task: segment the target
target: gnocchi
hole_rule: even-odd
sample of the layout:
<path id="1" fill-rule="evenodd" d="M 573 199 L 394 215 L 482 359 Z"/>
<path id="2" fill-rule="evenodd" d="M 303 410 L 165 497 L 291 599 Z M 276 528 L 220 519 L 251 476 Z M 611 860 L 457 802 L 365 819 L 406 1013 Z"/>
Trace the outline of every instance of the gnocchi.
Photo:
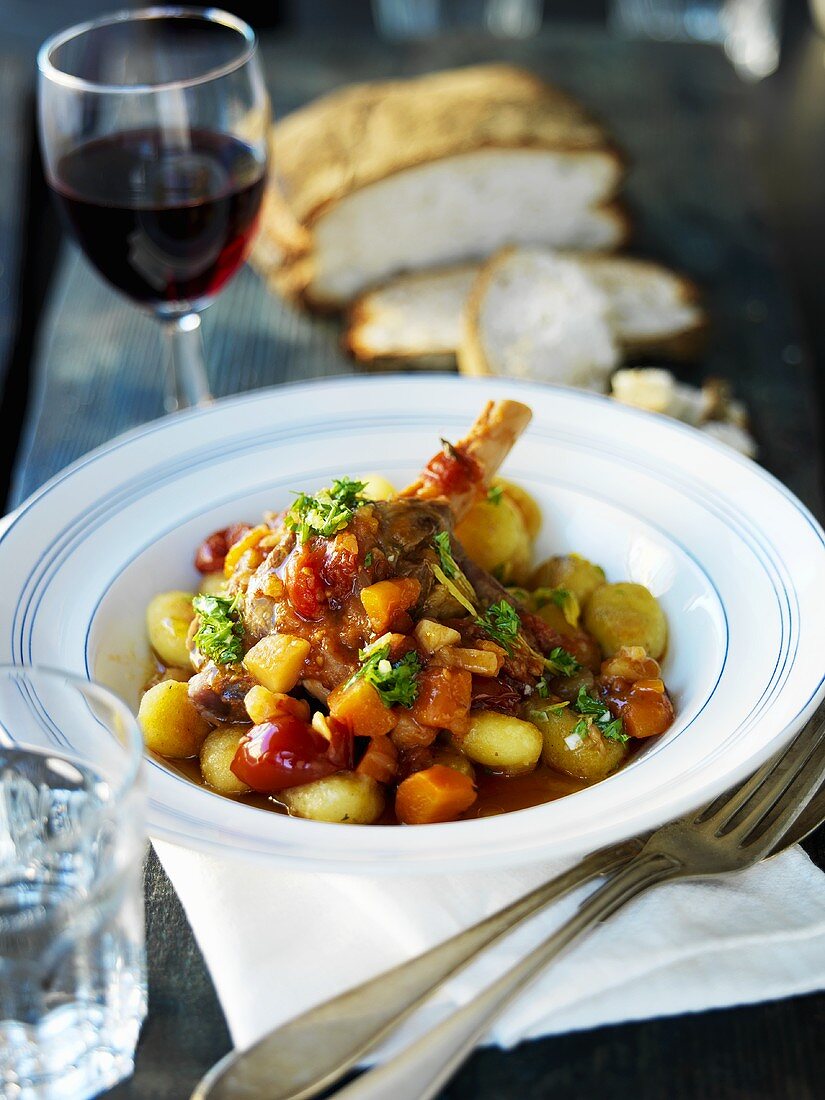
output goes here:
<path id="1" fill-rule="evenodd" d="M 151 600 L 146 610 L 146 626 L 150 644 L 165 666 L 180 667 L 191 666 L 190 655 L 187 640 L 189 629 L 195 614 L 192 604 L 193 594 L 189 592 L 175 590 L 159 594 Z"/>
<path id="2" fill-rule="evenodd" d="M 385 801 L 381 785 L 368 776 L 343 771 L 324 778 L 279 792 L 279 798 L 293 815 L 318 821 L 354 824 L 373 824 L 383 813 Z"/>
<path id="3" fill-rule="evenodd" d="M 530 712 L 543 737 L 542 759 L 550 767 L 565 774 L 593 783 L 600 781 L 617 769 L 627 756 L 629 750 L 624 742 L 607 740 L 591 722 L 586 733 L 578 735 L 575 731 L 581 718 L 568 707 Z"/>
<path id="4" fill-rule="evenodd" d="M 566 589 L 574 594 L 580 606 L 584 607 L 595 590 L 607 580 L 603 569 L 577 554 L 570 554 L 552 557 L 543 562 L 533 571 L 530 582 L 532 588 L 555 588 Z"/>
<path id="5" fill-rule="evenodd" d="M 523 514 L 506 494 L 502 494 L 496 503 L 489 500 L 478 501 L 456 528 L 455 533 L 470 559 L 479 567 L 488 571 L 504 584 L 521 584 L 528 575 L 531 556 L 531 542 Z"/>
<path id="6" fill-rule="evenodd" d="M 222 794 L 239 794 L 250 790 L 249 786 L 236 777 L 230 768 L 241 739 L 248 731 L 248 727 L 238 726 L 231 726 L 216 729 L 209 733 L 201 747 L 199 757 L 202 775 L 207 784 Z"/>
<path id="7" fill-rule="evenodd" d="M 605 657 L 611 657 L 624 647 L 641 647 L 652 657 L 657 660 L 664 654 L 667 641 L 667 626 L 664 613 L 653 595 L 643 585 L 629 582 L 620 582 L 601 586 L 592 593 L 585 610 L 584 625 L 598 642 Z"/>
<path id="8" fill-rule="evenodd" d="M 504 771 L 510 774 L 522 774 L 534 769 L 542 753 L 542 734 L 533 723 L 493 711 L 479 711 L 472 715 L 468 731 L 460 741 L 462 751 L 472 761 L 488 768 Z"/>
<path id="9" fill-rule="evenodd" d="M 142 697 L 138 713 L 138 718 L 147 748 L 161 755 L 174 759 L 196 756 L 212 727 L 190 701 L 188 683 L 175 680 L 164 680 L 148 689 Z"/>

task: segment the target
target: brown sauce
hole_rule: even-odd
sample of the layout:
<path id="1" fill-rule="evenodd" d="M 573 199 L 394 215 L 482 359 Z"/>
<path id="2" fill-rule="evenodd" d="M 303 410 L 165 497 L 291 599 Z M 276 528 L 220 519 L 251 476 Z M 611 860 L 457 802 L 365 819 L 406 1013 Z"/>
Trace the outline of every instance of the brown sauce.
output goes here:
<path id="1" fill-rule="evenodd" d="M 468 811 L 461 815 L 461 820 L 493 816 L 550 802 L 580 790 L 588 784 L 540 765 L 533 773 L 519 776 L 485 773 L 478 769 L 476 775 L 478 799 Z M 203 780 L 198 759 L 170 760 L 151 753 L 151 757 L 167 768 L 217 796 L 267 811 L 288 815 L 288 810 L 273 797 L 252 792 L 239 795 L 226 795 L 214 790 Z M 388 809 L 377 824 L 398 825 L 389 800 Z"/>

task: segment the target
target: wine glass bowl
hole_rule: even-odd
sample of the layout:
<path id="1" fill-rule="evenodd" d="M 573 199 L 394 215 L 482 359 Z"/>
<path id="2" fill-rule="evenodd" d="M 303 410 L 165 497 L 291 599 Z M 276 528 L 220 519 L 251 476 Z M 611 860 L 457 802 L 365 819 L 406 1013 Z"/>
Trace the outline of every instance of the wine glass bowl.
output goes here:
<path id="1" fill-rule="evenodd" d="M 238 18 L 215 9 L 154 8 L 119 13 L 68 29 L 48 40 L 39 50 L 39 125 L 46 177 L 74 235 L 92 265 L 116 289 L 164 322 L 173 342 L 173 407 L 201 402 L 208 397 L 198 314 L 244 263 L 256 229 L 266 178 L 269 119 L 268 99 L 258 64 L 254 31 Z"/>

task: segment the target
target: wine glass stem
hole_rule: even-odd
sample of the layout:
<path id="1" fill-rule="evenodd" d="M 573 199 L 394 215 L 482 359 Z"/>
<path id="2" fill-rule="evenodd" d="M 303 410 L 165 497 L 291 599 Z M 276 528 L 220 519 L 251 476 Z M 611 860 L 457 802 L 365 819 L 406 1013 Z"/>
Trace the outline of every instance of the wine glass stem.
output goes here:
<path id="1" fill-rule="evenodd" d="M 213 399 L 209 389 L 206 371 L 200 316 L 193 312 L 176 319 L 162 322 L 168 335 L 171 353 L 166 402 L 167 412 L 211 403 Z"/>

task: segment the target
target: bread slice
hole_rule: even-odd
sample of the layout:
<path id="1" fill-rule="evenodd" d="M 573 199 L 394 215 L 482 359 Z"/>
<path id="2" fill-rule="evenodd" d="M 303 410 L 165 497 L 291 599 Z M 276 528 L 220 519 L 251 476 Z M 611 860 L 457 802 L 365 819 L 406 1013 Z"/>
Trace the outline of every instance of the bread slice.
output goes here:
<path id="1" fill-rule="evenodd" d="M 463 265 L 401 276 L 357 298 L 350 311 L 343 345 L 362 363 L 385 360 L 417 361 L 429 366 L 451 364 L 462 335 L 462 310 L 481 265 Z M 610 323 L 625 354 L 656 354 L 684 358 L 697 349 L 706 324 L 697 288 L 686 278 L 656 263 L 624 256 L 591 256 L 567 254 L 568 258 L 578 262 L 607 297 L 610 305 Z"/>
<path id="2" fill-rule="evenodd" d="M 344 347 L 359 361 L 366 362 L 385 360 L 422 361 L 429 365 L 454 363 L 456 350 L 460 341 L 463 308 L 480 268 L 479 264 L 468 264 L 403 275 L 357 298 L 350 309 L 343 338 Z"/>
<path id="3" fill-rule="evenodd" d="M 549 382 L 603 391 L 609 376 L 621 359 L 611 325 L 609 300 L 577 261 L 541 249 L 505 248 L 483 266 L 471 289 L 464 312 L 461 342 L 458 348 L 459 369 L 468 375 L 496 375 Z"/>
<path id="4" fill-rule="evenodd" d="M 504 243 L 541 243 L 558 247 L 604 250 L 618 246 L 628 234 L 625 214 L 610 203 L 623 174 L 623 162 L 604 131 L 575 101 L 521 69 L 506 65 L 488 65 L 433 74 L 415 79 L 355 86 L 327 96 L 288 116 L 275 127 L 273 153 L 277 177 L 270 188 L 252 261 L 280 291 L 299 296 L 319 308 L 338 308 L 367 286 L 403 271 L 485 257 Z"/>
<path id="5" fill-rule="evenodd" d="M 610 301 L 611 322 L 626 355 L 664 355 L 676 359 L 689 358 L 700 350 L 707 328 L 707 317 L 702 307 L 698 288 L 690 279 L 657 263 L 636 258 L 605 256 L 592 257 L 582 256 L 578 260 Z"/>

